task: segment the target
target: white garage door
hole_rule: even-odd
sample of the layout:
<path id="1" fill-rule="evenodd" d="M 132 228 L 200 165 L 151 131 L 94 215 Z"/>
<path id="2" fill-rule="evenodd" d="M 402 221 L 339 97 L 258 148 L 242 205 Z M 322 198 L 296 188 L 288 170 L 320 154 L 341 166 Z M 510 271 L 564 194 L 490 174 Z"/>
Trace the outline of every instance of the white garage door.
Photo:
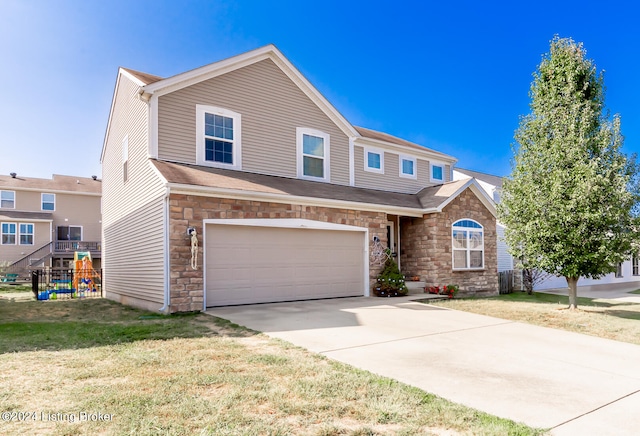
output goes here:
<path id="1" fill-rule="evenodd" d="M 207 224 L 205 245 L 206 303 L 208 307 L 226 305 L 245 304 L 364 295 L 365 274 L 364 255 L 366 232 L 354 231 L 217 224 Z"/>

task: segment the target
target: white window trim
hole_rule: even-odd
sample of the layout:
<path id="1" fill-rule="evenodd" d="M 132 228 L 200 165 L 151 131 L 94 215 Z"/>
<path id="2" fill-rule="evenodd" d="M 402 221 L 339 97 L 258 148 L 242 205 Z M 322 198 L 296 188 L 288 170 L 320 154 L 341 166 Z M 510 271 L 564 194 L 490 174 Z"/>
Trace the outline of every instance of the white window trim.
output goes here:
<path id="1" fill-rule="evenodd" d="M 0 190 L 0 208 L 7 209 L 15 209 L 16 207 L 16 195 L 15 191 L 5 190 Z M 13 207 L 3 207 L 2 205 L 2 201 L 1 194 L 5 192 L 8 192 L 13 194 Z"/>
<path id="2" fill-rule="evenodd" d="M 299 127 L 296 130 L 297 167 L 297 172 L 298 178 L 308 180 L 330 182 L 330 135 L 321 131 L 314 129 Z M 303 135 L 305 134 L 323 138 L 324 144 L 323 171 L 324 177 L 317 177 L 304 175 L 303 156 Z M 317 156 L 313 156 L 314 158 L 318 158 Z"/>
<path id="3" fill-rule="evenodd" d="M 480 271 L 485 270 L 485 258 L 484 235 L 484 227 L 480 223 L 475 220 L 468 218 L 457 219 L 451 226 L 452 229 L 450 235 L 451 239 L 452 255 L 452 271 Z M 482 267 L 470 267 L 471 264 L 470 259 L 470 251 L 480 251 L 477 249 L 471 250 L 469 246 L 469 238 L 467 235 L 467 246 L 464 250 L 466 253 L 466 264 L 470 266 L 463 268 L 458 268 L 454 267 L 455 263 L 455 251 L 463 251 L 463 249 L 458 249 L 454 248 L 453 237 L 453 231 L 457 229 L 459 230 L 476 231 L 482 231 L 482 244 L 481 248 L 482 254 Z M 480 228 L 460 227 L 454 227 L 454 224 L 461 221 L 470 221 L 480 225 Z"/>
<path id="4" fill-rule="evenodd" d="M 218 107 L 198 104 L 196 107 L 196 163 L 199 165 L 218 168 L 222 168 L 238 170 L 242 170 L 242 165 L 241 114 L 227 109 Z M 205 114 L 207 113 L 224 116 L 233 119 L 233 132 L 234 138 L 232 142 L 232 153 L 233 163 L 229 164 L 211 161 L 206 161 L 205 144 Z"/>
<path id="5" fill-rule="evenodd" d="M 17 227 L 17 234 L 18 232 L 17 240 L 17 244 L 22 245 L 34 245 L 35 241 L 35 224 L 31 223 L 19 223 Z M 26 234 L 30 234 L 32 237 L 32 242 L 29 244 L 23 244 L 21 241 L 21 237 L 23 234 L 20 230 L 20 226 L 22 226 L 23 225 L 30 225 L 32 228 L 32 233 L 24 233 Z"/>
<path id="6" fill-rule="evenodd" d="M 429 163 L 429 178 L 432 183 L 444 183 L 446 180 L 445 169 L 446 171 L 446 166 L 443 162 L 431 161 Z M 436 167 L 441 167 L 442 169 L 442 179 L 437 179 L 433 177 L 433 169 L 434 165 Z"/>
<path id="7" fill-rule="evenodd" d="M 17 245 L 18 241 L 18 238 L 19 224 L 14 222 L 4 222 L 0 223 L 0 245 Z M 5 234 L 2 229 L 3 225 L 6 225 L 4 224 L 9 224 L 9 225 L 13 224 L 15 227 L 15 233 L 5 233 L 9 235 L 13 234 L 15 238 L 14 237 L 14 242 L 13 244 L 9 243 L 4 243 L 3 241 L 3 237 Z"/>
<path id="8" fill-rule="evenodd" d="M 376 173 L 380 174 L 384 174 L 384 150 L 372 147 L 366 146 L 364 149 L 364 171 Z M 371 153 L 378 154 L 380 157 L 380 168 L 369 167 L 368 163 L 368 154 Z"/>
<path id="9" fill-rule="evenodd" d="M 399 155 L 399 176 L 403 178 L 416 179 L 417 179 L 417 158 L 412 156 L 404 155 Z M 403 172 L 403 160 L 413 161 L 413 174 L 408 174 Z"/>
<path id="10" fill-rule="evenodd" d="M 41 193 L 41 210 L 47 212 L 52 212 L 56 210 L 56 194 L 50 193 Z M 46 195 L 52 195 L 53 197 L 53 209 L 44 209 L 44 202 L 45 204 L 44 197 Z"/>

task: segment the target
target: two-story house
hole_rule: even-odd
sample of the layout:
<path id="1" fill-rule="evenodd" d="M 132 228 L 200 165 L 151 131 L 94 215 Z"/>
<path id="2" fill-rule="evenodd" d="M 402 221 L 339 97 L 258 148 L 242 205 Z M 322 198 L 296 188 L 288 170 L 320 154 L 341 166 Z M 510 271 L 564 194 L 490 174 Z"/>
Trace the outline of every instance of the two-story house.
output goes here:
<path id="1" fill-rule="evenodd" d="M 165 79 L 121 67 L 118 73 L 101 159 L 103 170 L 103 285 L 108 297 L 124 303 L 167 312 L 202 310 L 212 306 L 367 295 L 384 261 L 384 248 L 389 248 L 405 274 L 419 275 L 430 285 L 458 284 L 462 292 L 497 291 L 495 204 L 475 180 L 450 181 L 456 158 L 387 134 L 355 126 L 344 118 L 275 47 L 271 45 Z"/>
<path id="2" fill-rule="evenodd" d="M 23 273 L 28 269 L 34 267 L 68 267 L 74 256 L 74 251 L 90 251 L 94 260 L 94 267 L 100 269 L 101 247 L 101 194 L 102 182 L 97 178 L 87 178 L 59 175 L 55 175 L 50 179 L 23 177 L 15 173 L 9 175 L 0 175 L 0 261 L 12 271 Z"/>

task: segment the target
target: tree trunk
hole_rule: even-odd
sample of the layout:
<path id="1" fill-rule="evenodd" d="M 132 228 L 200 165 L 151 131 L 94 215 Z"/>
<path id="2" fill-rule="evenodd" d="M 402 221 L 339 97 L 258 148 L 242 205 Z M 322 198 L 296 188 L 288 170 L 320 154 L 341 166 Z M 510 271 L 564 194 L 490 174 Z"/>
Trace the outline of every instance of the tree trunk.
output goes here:
<path id="1" fill-rule="evenodd" d="M 573 310 L 577 309 L 577 285 L 579 277 L 565 277 L 568 285 L 569 291 L 569 310 Z"/>

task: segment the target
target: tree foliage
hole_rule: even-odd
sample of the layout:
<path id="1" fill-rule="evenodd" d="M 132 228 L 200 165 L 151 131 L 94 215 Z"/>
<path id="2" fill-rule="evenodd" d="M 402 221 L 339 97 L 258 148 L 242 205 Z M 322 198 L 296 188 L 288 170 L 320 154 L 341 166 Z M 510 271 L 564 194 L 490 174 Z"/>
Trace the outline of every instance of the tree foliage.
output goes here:
<path id="1" fill-rule="evenodd" d="M 615 270 L 617 263 L 625 260 L 635 250 L 633 245 L 638 235 L 633 211 L 638 201 L 636 158 L 627 158 L 621 150 L 623 143 L 619 116 L 610 117 L 604 106 L 604 87 L 603 72 L 598 73 L 592 60 L 587 59 L 584 47 L 571 39 L 555 37 L 551 42 L 550 52 L 544 56 L 534 76 L 530 92 L 530 114 L 522 117 L 515 134 L 514 157 L 511 176 L 504 183 L 501 203 L 498 209 L 500 219 L 506 226 L 506 239 L 514 256 L 526 259 L 529 266 L 566 278 L 569 286 L 570 306 L 576 307 L 576 288 L 579 277 L 599 278 Z"/>

